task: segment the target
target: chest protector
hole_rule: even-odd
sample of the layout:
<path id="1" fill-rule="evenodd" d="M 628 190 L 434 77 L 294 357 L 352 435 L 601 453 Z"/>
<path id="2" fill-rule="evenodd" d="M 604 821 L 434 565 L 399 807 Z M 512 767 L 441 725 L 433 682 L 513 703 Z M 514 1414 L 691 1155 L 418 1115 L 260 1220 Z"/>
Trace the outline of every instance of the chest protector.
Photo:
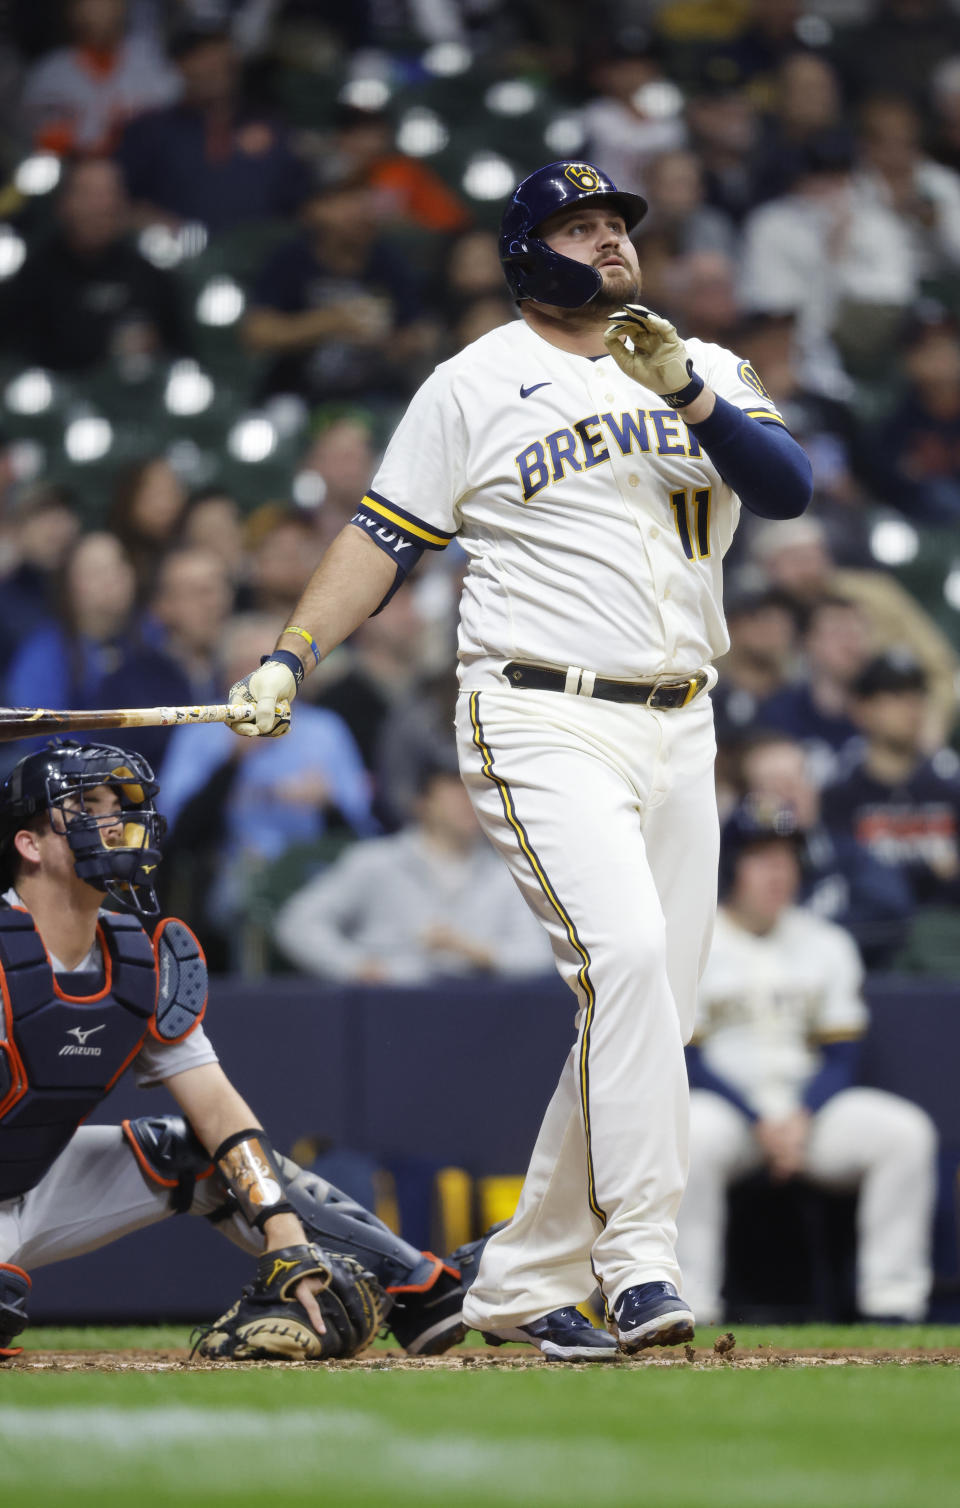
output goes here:
<path id="1" fill-rule="evenodd" d="M 102 914 L 97 929 L 106 975 L 98 993 L 80 997 L 66 992 L 90 983 L 90 975 L 60 975 L 58 982 L 30 914 L 4 907 L 0 911 L 0 979 L 7 1041 L 0 1041 L 0 1201 L 23 1194 L 39 1182 L 85 1118 L 98 1104 L 141 1046 L 155 1018 L 158 992 L 157 962 L 151 941 L 136 917 L 115 913 Z"/>

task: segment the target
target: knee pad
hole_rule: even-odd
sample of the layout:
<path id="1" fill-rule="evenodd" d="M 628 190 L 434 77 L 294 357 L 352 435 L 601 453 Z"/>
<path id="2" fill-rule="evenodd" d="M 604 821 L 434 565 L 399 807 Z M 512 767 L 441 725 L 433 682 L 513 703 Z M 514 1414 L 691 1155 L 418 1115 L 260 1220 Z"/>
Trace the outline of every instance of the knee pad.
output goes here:
<path id="1" fill-rule="evenodd" d="M 15 1356 L 21 1354 L 22 1348 L 9 1346 L 11 1341 L 28 1326 L 27 1299 L 32 1285 L 29 1275 L 19 1267 L 0 1262 L 0 1358 Z"/>
<path id="2" fill-rule="evenodd" d="M 182 1116 L 170 1114 L 122 1121 L 122 1130 L 141 1169 L 150 1182 L 170 1191 L 169 1202 L 174 1214 L 186 1213 L 191 1206 L 197 1181 L 211 1177 L 216 1172 L 209 1155 Z"/>

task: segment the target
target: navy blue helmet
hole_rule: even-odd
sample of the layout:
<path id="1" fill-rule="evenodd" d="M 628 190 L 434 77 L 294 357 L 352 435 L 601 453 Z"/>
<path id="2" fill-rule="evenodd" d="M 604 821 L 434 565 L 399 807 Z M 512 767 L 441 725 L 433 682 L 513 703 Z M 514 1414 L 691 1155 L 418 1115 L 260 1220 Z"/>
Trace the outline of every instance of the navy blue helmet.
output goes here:
<path id="1" fill-rule="evenodd" d="M 6 890 L 13 881 L 15 855 L 12 841 L 24 822 L 48 810 L 52 825 L 67 837 L 78 876 L 93 887 L 129 904 L 143 916 L 158 910 L 154 876 L 161 859 L 160 842 L 167 825 L 152 803 L 159 788 L 149 763 L 135 752 L 106 744 L 86 744 L 59 739 L 25 757 L 14 767 L 0 788 L 0 887 Z M 116 792 L 121 806 L 118 814 L 105 816 L 86 810 L 85 793 L 104 784 Z M 109 846 L 103 837 L 109 828 L 115 839 Z M 122 825 L 119 844 L 115 840 L 118 823 Z"/>
<path id="2" fill-rule="evenodd" d="M 589 302 L 602 287 L 603 277 L 597 270 L 554 251 L 535 232 L 555 212 L 585 200 L 604 199 L 613 201 L 630 232 L 647 212 L 647 202 L 639 195 L 620 191 L 606 175 L 590 163 L 565 160 L 543 166 L 524 179 L 513 192 L 502 217 L 498 253 L 510 288 L 517 301 L 528 298 L 564 308 L 578 308 Z"/>

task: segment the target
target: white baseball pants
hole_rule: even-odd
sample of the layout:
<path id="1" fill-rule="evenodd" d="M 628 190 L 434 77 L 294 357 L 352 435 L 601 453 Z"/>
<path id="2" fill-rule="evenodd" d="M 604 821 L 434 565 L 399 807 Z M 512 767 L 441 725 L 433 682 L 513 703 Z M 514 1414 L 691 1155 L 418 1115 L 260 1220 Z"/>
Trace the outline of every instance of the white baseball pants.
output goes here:
<path id="1" fill-rule="evenodd" d="M 577 996 L 576 1039 L 540 1129 L 515 1217 L 488 1244 L 463 1310 L 468 1323 L 479 1330 L 525 1324 L 559 1307 L 582 1302 L 599 1283 L 610 1306 L 627 1287 L 655 1279 L 681 1284 L 675 1251 L 676 1216 L 686 1176 L 688 1095 L 683 1046 L 693 1030 L 697 982 L 708 952 L 716 904 L 718 825 L 713 774 L 715 751 L 712 706 L 704 694 L 684 709 L 660 712 L 554 692 L 499 688 L 461 695 L 457 721 L 461 771 L 483 829 L 506 861 L 527 902 L 549 932 L 558 971 Z"/>
<path id="2" fill-rule="evenodd" d="M 814 1182 L 834 1189 L 860 1189 L 857 1214 L 857 1302 L 862 1315 L 895 1316 L 915 1322 L 925 1315 L 932 1277 L 931 1260 L 932 1222 L 936 1188 L 936 1132 L 928 1115 L 916 1105 L 884 1091 L 862 1087 L 839 1092 L 812 1117 L 804 1173 Z M 721 1095 L 697 1089 L 691 1095 L 690 1175 L 680 1214 L 678 1248 L 685 1275 L 685 1294 L 703 1324 L 721 1320 L 727 1185 L 762 1164 L 763 1158 L 747 1118 Z"/>
<path id="3" fill-rule="evenodd" d="M 20 1198 L 0 1202 L 0 1261 L 31 1270 L 94 1250 L 127 1234 L 170 1217 L 169 1189 L 146 1180 L 119 1126 L 81 1126 L 37 1186 Z M 197 1182 L 190 1214 L 207 1214 L 223 1200 L 223 1188 L 216 1177 Z M 217 1227 L 233 1241 L 253 1253 L 262 1250 L 263 1239 L 236 1216 Z"/>

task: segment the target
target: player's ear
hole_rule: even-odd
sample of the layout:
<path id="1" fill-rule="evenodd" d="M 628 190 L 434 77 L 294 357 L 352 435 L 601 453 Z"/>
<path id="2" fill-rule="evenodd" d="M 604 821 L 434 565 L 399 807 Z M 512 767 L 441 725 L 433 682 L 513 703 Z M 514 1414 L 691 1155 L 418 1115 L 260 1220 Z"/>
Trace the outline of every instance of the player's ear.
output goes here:
<path id="1" fill-rule="evenodd" d="M 23 828 L 15 834 L 13 842 L 16 853 L 25 860 L 35 864 L 39 862 L 41 857 L 38 841 L 38 834 L 31 829 Z"/>

